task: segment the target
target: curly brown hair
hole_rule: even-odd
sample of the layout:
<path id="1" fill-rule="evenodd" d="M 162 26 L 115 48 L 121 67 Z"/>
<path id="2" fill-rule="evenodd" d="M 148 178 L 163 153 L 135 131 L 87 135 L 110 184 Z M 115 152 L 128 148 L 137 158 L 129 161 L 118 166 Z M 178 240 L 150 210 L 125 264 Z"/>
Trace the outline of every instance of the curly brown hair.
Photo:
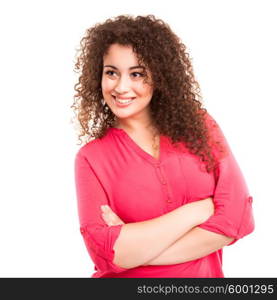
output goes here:
<path id="1" fill-rule="evenodd" d="M 221 146 L 219 142 L 212 140 L 206 121 L 207 110 L 203 106 L 199 85 L 194 76 L 192 64 L 189 55 L 186 51 L 186 47 L 180 40 L 177 35 L 173 33 L 168 24 L 152 15 L 134 17 L 129 15 L 121 15 L 114 18 L 108 19 L 103 23 L 99 23 L 86 30 L 85 36 L 81 39 L 79 51 L 74 71 L 80 74 L 78 82 L 74 86 L 75 91 L 73 109 L 80 125 L 79 140 L 83 136 L 87 136 L 88 140 L 103 137 L 106 133 L 107 129 L 114 126 L 116 118 L 112 111 L 102 104 L 103 97 L 101 87 L 101 81 L 103 69 L 103 58 L 111 45 L 116 43 L 125 46 L 132 46 L 133 50 L 137 57 L 138 61 L 149 69 L 152 75 L 154 92 L 150 104 L 150 111 L 154 126 L 160 134 L 170 137 L 174 146 L 180 142 L 184 144 L 191 154 L 195 154 L 205 163 L 207 172 L 214 170 L 218 162 L 213 152 L 213 145 Z M 222 151 L 219 146 L 218 153 Z"/>

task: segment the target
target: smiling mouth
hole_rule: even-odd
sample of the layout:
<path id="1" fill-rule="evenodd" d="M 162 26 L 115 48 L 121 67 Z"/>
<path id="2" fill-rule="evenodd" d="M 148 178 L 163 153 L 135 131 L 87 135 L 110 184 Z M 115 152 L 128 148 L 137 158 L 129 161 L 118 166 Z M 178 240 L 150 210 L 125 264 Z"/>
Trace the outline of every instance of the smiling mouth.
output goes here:
<path id="1" fill-rule="evenodd" d="M 112 96 L 115 102 L 123 105 L 126 104 L 126 105 L 132 103 L 135 99 L 137 97 L 128 98 L 124 99 L 120 99 L 113 95 Z"/>

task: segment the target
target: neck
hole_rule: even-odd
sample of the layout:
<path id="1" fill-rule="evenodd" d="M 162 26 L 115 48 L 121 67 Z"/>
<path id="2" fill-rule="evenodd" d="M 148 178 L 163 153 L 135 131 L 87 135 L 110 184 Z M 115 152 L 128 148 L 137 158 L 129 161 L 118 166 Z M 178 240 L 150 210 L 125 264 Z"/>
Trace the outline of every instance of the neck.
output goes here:
<path id="1" fill-rule="evenodd" d="M 123 129 L 131 133 L 147 132 L 151 131 L 150 132 L 156 131 L 154 129 L 153 122 L 149 121 L 147 122 L 135 121 L 131 121 L 133 122 L 127 121 L 117 120 L 114 127 Z"/>

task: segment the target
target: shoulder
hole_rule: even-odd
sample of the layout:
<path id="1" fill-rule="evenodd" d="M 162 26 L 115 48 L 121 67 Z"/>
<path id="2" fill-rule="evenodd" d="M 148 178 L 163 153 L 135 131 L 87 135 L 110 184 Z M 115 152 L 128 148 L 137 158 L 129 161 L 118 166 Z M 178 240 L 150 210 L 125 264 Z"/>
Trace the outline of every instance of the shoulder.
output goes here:
<path id="1" fill-rule="evenodd" d="M 213 130 L 219 128 L 219 126 L 215 119 L 214 118 L 211 114 L 211 113 L 206 110 L 202 113 L 205 124 L 208 128 L 208 129 Z"/>
<path id="2" fill-rule="evenodd" d="M 96 139 L 92 140 L 80 147 L 76 154 L 76 156 L 86 156 L 92 153 L 94 153 L 98 151 L 96 150 L 100 147 L 99 143 L 100 145 L 99 139 Z"/>
<path id="3" fill-rule="evenodd" d="M 88 142 L 79 148 L 79 149 L 76 154 L 76 157 L 81 157 L 92 158 L 96 159 L 99 158 L 100 159 L 105 147 L 109 147 L 110 143 L 111 143 L 111 139 L 109 134 L 108 134 L 103 137 L 94 139 Z"/>
<path id="4" fill-rule="evenodd" d="M 223 138 L 224 136 L 222 131 L 218 123 L 212 115 L 207 111 L 202 112 L 204 123 L 209 133 L 210 137 L 217 139 Z"/>
<path id="5" fill-rule="evenodd" d="M 95 171 L 103 172 L 101 171 L 107 166 L 109 154 L 114 143 L 112 135 L 108 134 L 110 135 L 105 135 L 101 138 L 94 139 L 88 142 L 84 145 L 80 147 L 77 151 L 75 155 L 75 165 L 80 169 L 85 168 L 88 166 Z"/>
<path id="6" fill-rule="evenodd" d="M 224 134 L 220 126 L 216 120 L 210 113 L 206 111 L 204 114 L 204 120 L 208 133 L 208 137 L 209 145 L 211 146 L 214 153 L 218 158 L 223 158 L 227 156 L 230 150 L 228 143 Z"/>
<path id="7" fill-rule="evenodd" d="M 92 158 L 97 160 L 102 158 L 102 157 L 113 145 L 114 144 L 114 140 L 110 130 L 108 129 L 104 136 L 100 138 L 96 138 L 88 142 L 79 148 L 79 149 L 76 154 L 76 156 L 82 156 L 88 158 Z"/>

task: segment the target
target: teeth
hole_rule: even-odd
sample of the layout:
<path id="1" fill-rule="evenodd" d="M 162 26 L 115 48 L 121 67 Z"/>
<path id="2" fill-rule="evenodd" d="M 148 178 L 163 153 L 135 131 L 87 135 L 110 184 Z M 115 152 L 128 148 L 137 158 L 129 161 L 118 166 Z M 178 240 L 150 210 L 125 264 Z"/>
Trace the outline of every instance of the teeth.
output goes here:
<path id="1" fill-rule="evenodd" d="M 124 100 L 118 99 L 116 98 L 115 100 L 120 103 L 123 104 L 131 103 L 134 99 L 128 99 Z"/>
<path id="2" fill-rule="evenodd" d="M 127 103 L 132 102 L 132 99 L 128 100 L 123 100 L 115 99 L 120 103 Z"/>

